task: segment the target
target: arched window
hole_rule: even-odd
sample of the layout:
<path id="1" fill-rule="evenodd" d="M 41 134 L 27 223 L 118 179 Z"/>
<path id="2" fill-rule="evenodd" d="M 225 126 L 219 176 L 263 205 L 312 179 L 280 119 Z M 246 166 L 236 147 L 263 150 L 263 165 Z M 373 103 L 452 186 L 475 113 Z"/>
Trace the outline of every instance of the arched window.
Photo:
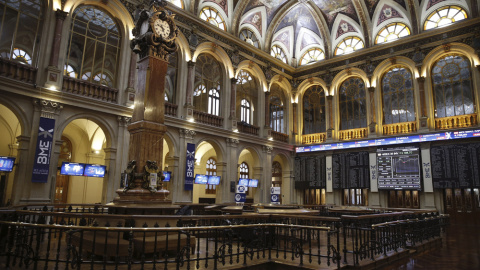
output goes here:
<path id="1" fill-rule="evenodd" d="M 351 53 L 360 49 L 364 48 L 364 44 L 362 40 L 360 38 L 356 37 L 348 37 L 344 39 L 343 39 L 336 47 L 334 55 L 342 55 Z"/>
<path id="2" fill-rule="evenodd" d="M 276 95 L 271 95 L 270 98 L 269 110 L 270 112 L 270 127 L 271 127 L 273 131 L 277 132 L 284 133 L 284 112 L 283 103 L 280 97 Z"/>
<path id="3" fill-rule="evenodd" d="M 216 160 L 212 157 L 208 159 L 206 165 L 206 175 L 217 175 L 217 173 Z M 208 185 L 207 183 L 206 188 L 206 194 L 216 194 L 216 185 Z"/>
<path id="4" fill-rule="evenodd" d="M 343 130 L 353 129 L 365 127 L 367 126 L 366 95 L 365 87 L 364 83 L 362 79 L 358 77 L 352 77 L 343 82 L 340 88 L 339 102 L 340 114 L 340 129 Z"/>
<path id="5" fill-rule="evenodd" d="M 391 124 L 403 122 L 410 122 L 415 121 L 415 111 L 414 90 L 413 86 L 412 75 L 409 71 L 402 67 L 395 67 L 386 72 L 383 77 L 382 82 L 383 112 L 384 124 Z"/>
<path id="6" fill-rule="evenodd" d="M 196 87 L 193 94 L 193 105 L 195 106 L 195 110 L 211 114 L 213 112 L 219 113 L 219 104 L 218 102 L 222 94 L 221 89 L 222 76 L 220 64 L 209 54 L 202 54 L 197 57 L 195 68 L 195 82 L 194 84 Z"/>
<path id="7" fill-rule="evenodd" d="M 216 89 L 210 89 L 208 97 L 208 113 L 214 115 L 219 116 L 219 102 L 220 98 L 219 91 Z"/>
<path id="8" fill-rule="evenodd" d="M 178 68 L 178 53 L 174 53 L 169 56 L 168 62 L 167 73 L 165 79 L 165 93 L 167 97 L 166 102 L 175 103 L 176 83 Z"/>
<path id="9" fill-rule="evenodd" d="M 239 38 L 249 44 L 255 46 L 253 47 L 259 48 L 259 43 L 258 39 L 254 33 L 250 30 L 245 28 L 240 33 Z"/>
<path id="10" fill-rule="evenodd" d="M 312 48 L 303 54 L 303 55 L 300 60 L 300 66 L 309 64 L 325 59 L 325 55 L 323 51 L 319 48 Z"/>
<path id="11" fill-rule="evenodd" d="M 74 11 L 71 26 L 65 66 L 70 66 L 77 71 L 78 76 L 83 76 L 76 79 L 81 79 L 106 85 L 113 88 L 117 77 L 117 63 L 119 63 L 121 35 L 118 29 L 118 25 L 110 15 L 97 7 L 88 5 L 81 6 Z M 65 70 L 65 75 L 69 72 Z"/>
<path id="12" fill-rule="evenodd" d="M 378 44 L 389 42 L 396 40 L 402 37 L 409 36 L 410 34 L 410 29 L 405 24 L 401 23 L 391 23 L 386 26 L 380 30 L 376 38 L 375 43 Z"/>
<path id="13" fill-rule="evenodd" d="M 321 86 L 316 85 L 309 88 L 305 93 L 303 97 L 303 134 L 310 134 L 321 133 L 326 132 L 325 111 L 325 92 Z"/>
<path id="14" fill-rule="evenodd" d="M 246 123 L 249 124 L 250 124 L 250 118 L 251 108 L 249 100 L 243 99 L 241 101 L 241 121 Z"/>
<path id="15" fill-rule="evenodd" d="M 64 75 L 69 76 L 67 77 L 75 78 L 77 77 L 77 73 L 74 68 L 70 65 L 65 65 L 64 68 Z"/>
<path id="16" fill-rule="evenodd" d="M 434 65 L 432 69 L 433 90 L 435 109 L 435 118 L 450 117 L 461 115 L 476 114 L 475 109 L 474 96 L 470 71 L 470 62 L 464 57 L 457 55 L 450 55 L 438 60 Z"/>
<path id="17" fill-rule="evenodd" d="M 21 63 L 31 65 L 35 65 L 39 49 L 39 45 L 41 40 L 43 24 L 44 1 L 40 0 L 18 0 L 14 1 L 0 1 L 0 57 L 11 60 L 15 60 Z"/>
<path id="18" fill-rule="evenodd" d="M 287 59 L 285 54 L 283 50 L 283 49 L 276 45 L 274 45 L 271 49 L 271 50 L 270 54 L 274 57 L 281 60 L 282 62 L 287 63 Z"/>
<path id="19" fill-rule="evenodd" d="M 252 80 L 252 78 L 250 74 L 246 71 L 245 70 L 241 70 L 237 76 L 238 85 L 239 84 L 241 84 L 242 85 L 247 83 Z"/>
<path id="20" fill-rule="evenodd" d="M 432 12 L 427 18 L 424 24 L 424 30 L 428 30 L 449 25 L 453 23 L 467 18 L 467 13 L 461 8 L 457 6 L 444 6 Z"/>
<path id="21" fill-rule="evenodd" d="M 201 10 L 200 14 L 200 18 L 217 27 L 223 30 L 226 30 L 226 25 L 224 20 L 220 15 L 217 10 L 211 7 L 205 7 Z"/>
<path id="22" fill-rule="evenodd" d="M 239 169 L 240 173 L 239 179 L 240 178 L 248 179 L 250 178 L 249 175 L 249 168 L 247 163 L 246 162 L 242 162 L 240 165 Z"/>

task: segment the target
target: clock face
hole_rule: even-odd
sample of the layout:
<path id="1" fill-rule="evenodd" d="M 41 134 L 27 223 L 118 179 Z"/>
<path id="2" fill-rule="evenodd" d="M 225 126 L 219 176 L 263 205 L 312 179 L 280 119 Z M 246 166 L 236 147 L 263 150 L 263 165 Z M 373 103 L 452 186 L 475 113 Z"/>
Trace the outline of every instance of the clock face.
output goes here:
<path id="1" fill-rule="evenodd" d="M 157 19 L 154 23 L 154 30 L 156 34 L 164 39 L 166 39 L 170 34 L 170 26 L 167 21 L 162 21 L 164 20 Z"/>

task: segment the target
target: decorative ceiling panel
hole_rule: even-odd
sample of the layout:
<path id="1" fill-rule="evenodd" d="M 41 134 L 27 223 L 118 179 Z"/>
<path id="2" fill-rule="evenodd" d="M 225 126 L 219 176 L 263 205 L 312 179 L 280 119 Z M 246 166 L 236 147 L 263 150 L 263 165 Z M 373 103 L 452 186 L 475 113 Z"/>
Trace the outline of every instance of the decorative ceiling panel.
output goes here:
<path id="1" fill-rule="evenodd" d="M 276 14 L 276 11 L 288 0 L 251 0 L 249 4 L 247 6 L 244 11 L 244 13 L 247 12 L 252 9 L 260 6 L 264 6 L 266 7 L 267 15 L 267 24 L 271 24 L 270 23 Z"/>
<path id="2" fill-rule="evenodd" d="M 359 19 L 354 7 L 352 0 L 312 0 L 322 11 L 324 16 L 326 20 L 330 31 L 332 31 L 333 24 L 338 14 L 341 13 L 353 19 L 360 24 Z"/>
<path id="3" fill-rule="evenodd" d="M 306 28 L 312 31 L 318 35 L 321 36 L 317 25 L 312 15 L 308 9 L 303 5 L 298 5 L 287 13 L 285 15 L 278 26 L 275 31 L 276 32 L 288 26 L 293 26 L 294 32 L 294 39 L 296 39 L 301 28 Z"/>

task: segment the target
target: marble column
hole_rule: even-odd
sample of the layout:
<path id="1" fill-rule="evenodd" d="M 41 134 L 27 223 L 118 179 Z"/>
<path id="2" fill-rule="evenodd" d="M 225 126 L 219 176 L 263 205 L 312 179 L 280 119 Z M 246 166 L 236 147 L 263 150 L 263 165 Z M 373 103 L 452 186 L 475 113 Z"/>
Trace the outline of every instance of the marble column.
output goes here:
<path id="1" fill-rule="evenodd" d="M 193 102 L 193 95 L 195 79 L 195 62 L 189 60 L 188 65 L 187 81 L 186 92 L 186 97 L 185 106 L 187 110 L 187 119 L 193 119 L 193 107 L 194 109 Z"/>
<path id="2" fill-rule="evenodd" d="M 272 184 L 272 176 L 271 172 L 273 159 L 272 154 L 273 147 L 269 146 L 262 146 L 262 156 L 263 156 L 262 160 L 264 171 L 263 178 L 259 179 L 259 188 L 255 195 L 255 201 L 261 203 L 270 203 L 270 188 Z"/>
<path id="3" fill-rule="evenodd" d="M 328 140 L 332 140 L 333 138 L 333 133 L 334 129 L 333 124 L 334 126 L 333 120 L 334 122 L 332 105 L 333 101 L 333 96 L 329 95 L 331 96 L 327 96 L 328 120 L 327 139 Z"/>
<path id="4" fill-rule="evenodd" d="M 420 102 L 420 126 L 419 130 L 424 129 L 428 129 L 428 125 L 427 120 L 428 120 L 426 104 L 425 79 L 425 77 L 418 77 L 417 80 L 419 88 Z"/>
<path id="5" fill-rule="evenodd" d="M 228 176 L 228 168 L 229 166 L 227 162 L 217 162 L 216 165 L 217 171 L 217 175 L 221 177 L 221 181 L 220 185 L 216 186 L 216 193 L 215 197 L 216 197 L 215 203 L 219 204 L 220 203 L 233 203 L 234 200 L 233 195 L 229 196 L 230 192 L 229 191 L 230 189 L 229 184 L 227 185 L 226 181 L 229 177 Z"/>
<path id="6" fill-rule="evenodd" d="M 103 179 L 102 203 L 109 203 L 113 200 L 115 191 L 119 188 L 119 184 L 121 179 L 120 175 L 121 171 L 121 167 L 117 168 L 116 164 L 117 154 L 117 148 L 104 148 L 105 157 L 104 162 L 108 169 L 108 173 L 106 173 Z"/>
<path id="7" fill-rule="evenodd" d="M 293 114 L 292 119 L 293 117 L 293 135 L 298 135 L 298 123 L 299 119 L 297 119 L 297 117 L 298 103 L 293 103 L 292 106 Z"/>
<path id="8" fill-rule="evenodd" d="M 236 78 L 232 78 L 230 79 L 231 85 L 230 106 L 230 114 L 229 118 L 231 121 L 232 126 L 232 130 L 237 130 L 237 126 L 236 109 L 236 96 L 237 80 Z"/>
<path id="9" fill-rule="evenodd" d="M 13 205 L 17 205 L 23 197 L 22 191 L 23 192 L 30 187 L 30 182 L 27 180 L 31 178 L 31 171 L 28 170 L 29 164 L 31 162 L 28 162 L 31 151 L 30 150 L 30 146 L 31 136 L 18 136 L 17 139 L 18 146 L 17 151 L 16 167 L 14 167 L 15 171 L 15 175 L 13 180 L 11 197 L 11 201 Z"/>
<path id="10" fill-rule="evenodd" d="M 270 119 L 270 108 L 269 104 L 270 100 L 270 92 L 265 92 L 265 109 L 264 107 L 265 115 L 264 132 L 264 136 L 265 138 L 269 138 L 272 136 L 271 134 Z"/>
<path id="11" fill-rule="evenodd" d="M 193 191 L 186 191 L 184 187 L 185 186 L 186 162 L 186 155 L 187 143 L 193 143 L 196 132 L 192 130 L 186 129 L 179 129 L 179 143 L 178 156 L 180 157 L 178 161 L 178 173 L 173 177 L 175 177 L 172 183 L 173 189 L 173 194 L 172 198 L 174 198 L 175 202 L 192 202 L 192 197 Z"/>
<path id="12" fill-rule="evenodd" d="M 370 110 L 370 116 L 369 133 L 369 137 L 374 136 L 376 136 L 376 124 L 377 126 L 376 119 L 375 100 L 375 87 L 368 87 L 369 98 Z"/>
<path id="13" fill-rule="evenodd" d="M 226 160 L 227 162 L 226 175 L 222 176 L 221 187 L 221 194 L 220 192 L 222 202 L 234 202 L 234 197 L 235 193 L 230 191 L 230 181 L 235 181 L 237 184 L 238 178 L 238 150 L 239 140 L 232 138 L 226 138 Z M 219 196 L 218 189 L 217 191 L 217 199 Z"/>
<path id="14" fill-rule="evenodd" d="M 68 13 L 58 9 L 55 12 L 56 20 L 54 34 L 54 39 L 52 45 L 50 57 L 49 62 L 47 69 L 47 77 L 46 86 L 54 86 L 58 89 L 61 85 L 62 69 L 58 67 L 59 63 L 58 62 L 59 56 L 62 37 L 62 32 L 64 20 L 67 18 Z"/>
<path id="15" fill-rule="evenodd" d="M 135 96 L 135 79 L 136 73 L 137 55 L 132 50 L 131 54 L 129 70 L 128 81 L 127 89 L 125 91 L 126 96 L 125 103 L 126 106 L 130 106 L 134 104 Z"/>

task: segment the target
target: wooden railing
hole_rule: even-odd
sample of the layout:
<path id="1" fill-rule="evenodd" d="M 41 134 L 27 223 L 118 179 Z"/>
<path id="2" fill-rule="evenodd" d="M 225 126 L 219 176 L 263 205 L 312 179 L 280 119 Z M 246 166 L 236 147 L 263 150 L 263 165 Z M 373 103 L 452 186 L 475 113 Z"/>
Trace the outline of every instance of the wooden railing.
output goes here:
<path id="1" fill-rule="evenodd" d="M 5 77 L 29 83 L 34 83 L 36 78 L 37 68 L 33 67 L 29 65 L 20 63 L 15 61 L 11 61 L 0 57 L 0 75 Z"/>
<path id="2" fill-rule="evenodd" d="M 221 117 L 210 114 L 207 113 L 194 110 L 193 112 L 194 120 L 197 122 L 201 123 L 218 127 L 222 127 L 223 125 L 223 118 Z"/>
<path id="3" fill-rule="evenodd" d="M 435 129 L 439 129 L 441 130 L 455 128 L 461 128 L 475 126 L 477 125 L 477 115 L 475 114 L 470 114 L 466 115 L 462 115 L 450 117 L 439 118 L 435 118 Z"/>
<path id="4" fill-rule="evenodd" d="M 318 133 L 314 134 L 308 134 L 302 135 L 302 144 L 311 144 L 322 143 L 326 141 L 326 133 Z"/>
<path id="5" fill-rule="evenodd" d="M 277 132 L 272 130 L 271 133 L 272 138 L 276 141 L 287 142 L 288 140 L 288 135 L 283 133 Z"/>
<path id="6" fill-rule="evenodd" d="M 177 115 L 177 113 L 178 105 L 171 103 L 165 102 L 165 115 L 173 116 L 176 117 Z"/>
<path id="7" fill-rule="evenodd" d="M 415 121 L 413 122 L 407 122 L 397 123 L 393 124 L 383 125 L 383 135 L 389 135 L 400 134 L 416 132 L 417 130 L 416 122 Z"/>
<path id="8" fill-rule="evenodd" d="M 258 135 L 259 133 L 259 127 L 252 125 L 249 124 L 244 122 L 237 122 L 238 131 L 244 133 L 252 134 L 254 135 Z"/>
<path id="9" fill-rule="evenodd" d="M 341 130 L 339 132 L 339 140 L 346 140 L 359 139 L 364 138 L 368 136 L 367 132 L 367 128 L 357 128 L 359 129 Z"/>
<path id="10" fill-rule="evenodd" d="M 108 87 L 103 85 L 73 78 L 66 76 L 64 76 L 63 80 L 62 91 L 65 92 L 87 97 L 107 102 L 118 103 L 118 90 L 113 88 Z"/>

